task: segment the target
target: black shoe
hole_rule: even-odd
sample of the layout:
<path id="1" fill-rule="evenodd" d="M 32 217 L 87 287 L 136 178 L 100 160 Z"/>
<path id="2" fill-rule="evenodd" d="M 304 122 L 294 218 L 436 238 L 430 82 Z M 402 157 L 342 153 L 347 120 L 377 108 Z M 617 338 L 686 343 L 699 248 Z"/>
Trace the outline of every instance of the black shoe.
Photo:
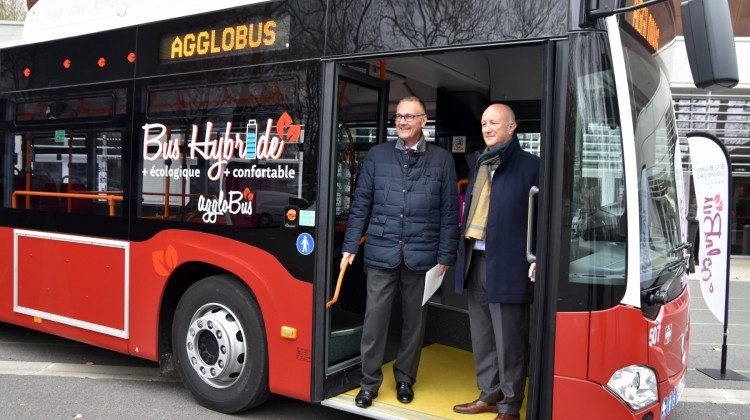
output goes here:
<path id="1" fill-rule="evenodd" d="M 372 400 L 378 397 L 378 393 L 375 391 L 360 390 L 355 398 L 356 406 L 362 408 L 366 408 L 372 405 Z"/>
<path id="2" fill-rule="evenodd" d="M 411 384 L 404 382 L 397 382 L 397 397 L 400 402 L 405 403 L 409 403 L 413 400 L 414 394 Z"/>

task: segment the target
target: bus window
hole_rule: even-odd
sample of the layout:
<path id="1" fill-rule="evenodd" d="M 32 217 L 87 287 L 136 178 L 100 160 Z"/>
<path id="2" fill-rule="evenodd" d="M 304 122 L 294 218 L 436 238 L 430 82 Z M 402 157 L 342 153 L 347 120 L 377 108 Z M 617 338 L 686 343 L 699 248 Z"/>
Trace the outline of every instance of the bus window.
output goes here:
<path id="1" fill-rule="evenodd" d="M 567 119 L 566 136 L 574 137 L 566 142 L 566 194 L 568 202 L 569 240 L 568 277 L 560 279 L 560 311 L 574 311 L 604 309 L 617 304 L 624 294 L 626 259 L 626 229 L 623 155 L 614 79 L 608 59 L 606 40 L 595 34 L 571 36 L 571 57 L 588 56 L 591 60 L 571 60 L 571 82 L 568 88 L 569 103 L 567 112 L 572 118 Z"/>
<path id="2" fill-rule="evenodd" d="M 285 209 L 291 205 L 303 209 L 311 207 L 314 191 L 303 191 L 305 127 L 299 121 L 300 116 L 296 111 L 297 78 L 287 77 L 278 79 L 207 85 L 202 81 L 200 85 L 150 89 L 147 94 L 147 122 L 142 129 L 142 177 L 139 213 L 140 218 L 183 222 L 254 227 L 283 226 Z"/>
<path id="3" fill-rule="evenodd" d="M 108 94 L 79 98 L 46 100 L 17 103 L 15 110 L 15 124 L 23 124 L 54 120 L 86 119 L 87 121 L 111 118 L 116 111 L 119 115 L 125 112 L 124 90 L 119 90 L 118 95 Z"/>
<path id="4" fill-rule="evenodd" d="M 13 134 L 13 180 L 10 184 L 10 201 L 6 206 L 19 209 L 66 213 L 75 213 L 122 216 L 122 133 L 118 131 L 102 131 L 86 129 L 76 130 L 46 130 L 20 131 Z"/>
<path id="5" fill-rule="evenodd" d="M 294 102 L 295 80 L 290 78 L 283 79 L 254 81 L 250 83 L 238 83 L 203 86 L 192 86 L 154 90 L 149 92 L 148 99 L 147 115 L 153 119 L 161 117 L 193 117 L 243 112 L 248 113 L 264 107 L 275 106 L 282 107 Z"/>
<path id="6" fill-rule="evenodd" d="M 668 7 L 655 7 L 627 13 L 620 23 L 620 36 L 622 40 L 628 83 L 628 91 L 631 99 L 636 147 L 639 149 L 637 165 L 639 169 L 639 210 L 641 251 L 640 260 L 640 281 L 642 290 L 652 290 L 660 288 L 667 290 L 667 297 L 669 301 L 680 295 L 683 285 L 674 274 L 682 263 L 682 257 L 675 251 L 680 245 L 681 240 L 679 223 L 677 189 L 675 178 L 674 158 L 676 147 L 679 147 L 669 82 L 659 67 L 660 54 L 656 48 L 675 37 L 675 32 L 664 29 L 653 34 L 636 27 L 638 19 L 648 18 L 659 28 L 672 28 L 662 22 L 672 20 L 672 9 Z M 644 298 L 643 313 L 651 318 L 656 318 L 660 305 L 652 305 Z"/>

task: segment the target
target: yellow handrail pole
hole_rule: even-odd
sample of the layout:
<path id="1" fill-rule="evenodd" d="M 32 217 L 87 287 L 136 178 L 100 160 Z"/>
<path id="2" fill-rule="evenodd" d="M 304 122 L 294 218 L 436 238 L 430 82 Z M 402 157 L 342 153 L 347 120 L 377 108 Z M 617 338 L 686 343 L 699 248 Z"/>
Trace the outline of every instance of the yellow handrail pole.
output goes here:
<path id="1" fill-rule="evenodd" d="M 331 300 L 326 303 L 326 309 L 329 309 L 337 302 L 339 297 L 340 291 L 343 281 L 344 275 L 346 271 L 348 264 L 350 260 L 348 260 L 345 264 L 340 270 L 338 277 L 334 295 Z"/>
<path id="2" fill-rule="evenodd" d="M 336 287 L 334 293 L 334 295 L 331 300 L 326 303 L 326 309 L 330 309 L 338 300 L 339 295 L 345 272 L 347 267 L 350 263 L 354 257 L 352 254 L 341 269 L 338 277 Z M 359 242 L 360 246 L 363 245 L 366 240 L 366 236 L 362 236 Z"/>
<path id="3" fill-rule="evenodd" d="M 12 208 L 16 208 L 17 202 L 17 195 L 24 195 L 28 198 L 31 196 L 63 198 L 77 198 L 95 200 L 103 199 L 108 201 L 109 210 L 110 216 L 115 216 L 115 211 L 116 201 L 123 201 L 123 196 L 105 195 L 100 195 L 81 193 L 61 193 L 51 192 L 29 191 L 15 191 L 12 195 Z"/>

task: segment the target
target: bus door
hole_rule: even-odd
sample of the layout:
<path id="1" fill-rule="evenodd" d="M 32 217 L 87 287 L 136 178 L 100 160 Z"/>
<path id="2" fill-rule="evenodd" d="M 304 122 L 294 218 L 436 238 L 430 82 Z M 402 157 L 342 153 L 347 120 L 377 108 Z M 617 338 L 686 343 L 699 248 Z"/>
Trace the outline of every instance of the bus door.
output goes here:
<path id="1" fill-rule="evenodd" d="M 388 113 L 392 113 L 399 98 L 413 93 L 425 100 L 428 122 L 424 130 L 427 141 L 452 153 L 459 179 L 468 177 L 466 155 L 484 149 L 481 128 L 481 115 L 489 103 L 504 102 L 513 108 L 518 125 L 517 134 L 522 148 L 541 157 L 539 196 L 523 195 L 523 206 L 531 198 L 532 208 L 539 209 L 536 219 L 536 248 L 539 264 L 531 342 L 532 352 L 529 381 L 528 408 L 532 415 L 550 404 L 551 389 L 540 389 L 539 380 L 551 380 L 554 337 L 554 305 L 554 297 L 550 297 L 547 279 L 554 275 L 555 257 L 547 248 L 556 242 L 552 229 L 559 229 L 562 195 L 547 186 L 553 174 L 559 172 L 552 159 L 562 154 L 560 130 L 564 130 L 564 108 L 559 105 L 565 93 L 564 84 L 558 78 L 564 73 L 567 50 L 556 41 L 523 45 L 505 45 L 450 51 L 438 51 L 384 58 L 362 59 L 349 69 L 360 71 L 356 77 L 330 63 L 325 69 L 325 80 L 336 83 L 324 91 L 325 121 L 331 121 L 330 134 L 323 133 L 322 138 L 335 138 L 330 152 L 321 149 L 320 188 L 330 183 L 330 199 L 319 201 L 336 210 L 326 213 L 331 227 L 319 230 L 329 232 L 333 239 L 326 241 L 319 236 L 318 243 L 330 243 L 330 251 L 318 260 L 318 265 L 326 264 L 327 272 L 318 267 L 318 277 L 327 279 L 326 302 L 334 295 L 345 228 L 359 164 L 370 147 L 385 139 L 385 91 L 385 83 L 366 74 L 384 73 L 392 99 L 388 101 Z M 379 417 L 381 408 L 394 416 L 410 419 L 421 413 L 451 417 L 453 405 L 473 400 L 478 394 L 472 356 L 466 293 L 455 293 L 453 270 L 448 270 L 441 288 L 429 299 L 418 389 L 420 400 L 406 407 L 397 406 L 398 415 L 390 408 L 388 392 L 394 389 L 384 382 L 380 399 L 365 414 Z M 325 331 L 316 335 L 326 346 L 316 345 L 316 360 L 325 360 L 325 375 L 313 390 L 314 399 L 321 399 L 325 405 L 362 414 L 354 405 L 354 397 L 361 376 L 359 349 L 366 294 L 361 252 L 348 269 L 336 304 L 327 310 L 319 289 L 316 293 L 316 316 L 325 317 Z M 397 301 L 391 312 L 392 323 L 386 346 L 386 360 L 391 360 L 396 353 L 400 312 Z M 328 167 L 323 156 L 335 157 Z M 559 147 L 558 153 L 550 152 L 552 147 Z"/>
<path id="2" fill-rule="evenodd" d="M 335 108 L 333 112 L 333 135 L 334 141 L 333 184 L 332 223 L 332 246 L 328 257 L 331 268 L 327 290 L 327 300 L 331 300 L 335 294 L 339 263 L 342 255 L 342 246 L 350 208 L 360 167 L 370 148 L 386 140 L 386 115 L 388 100 L 388 82 L 353 71 L 341 65 L 336 65 Z M 326 396 L 335 395 L 359 383 L 360 343 L 365 306 L 366 291 L 361 248 L 353 264 L 347 268 L 337 301 L 326 312 L 326 338 L 325 355 L 326 377 L 337 377 L 326 381 Z"/>

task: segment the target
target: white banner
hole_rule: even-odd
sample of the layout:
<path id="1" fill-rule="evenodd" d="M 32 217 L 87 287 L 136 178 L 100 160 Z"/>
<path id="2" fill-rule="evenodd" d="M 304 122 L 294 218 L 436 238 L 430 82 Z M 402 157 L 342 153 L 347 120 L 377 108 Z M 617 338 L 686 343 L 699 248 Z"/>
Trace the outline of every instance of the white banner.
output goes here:
<path id="1" fill-rule="evenodd" d="M 728 186 L 729 166 L 722 148 L 710 138 L 698 136 L 689 136 L 688 140 L 695 188 L 700 245 L 696 270 L 699 274 L 702 294 L 709 309 L 720 322 L 724 323 L 729 244 L 729 196 Z"/>
<path id="2" fill-rule="evenodd" d="M 682 163 L 682 157 L 680 144 L 678 141 L 675 146 L 674 161 L 675 180 L 677 201 L 678 205 L 678 215 L 680 226 L 681 238 L 680 243 L 683 244 L 687 242 L 687 230 L 688 226 L 687 221 L 687 210 L 685 196 L 685 190 Z M 681 281 L 684 287 L 687 280 L 687 273 L 684 271 L 681 277 Z M 683 250 L 682 253 L 687 258 L 688 250 Z"/>
<path id="3" fill-rule="evenodd" d="M 687 240 L 687 210 L 685 196 L 685 190 L 682 163 L 682 156 L 679 142 L 675 146 L 674 163 L 676 191 L 681 232 L 681 243 L 685 243 Z"/>

